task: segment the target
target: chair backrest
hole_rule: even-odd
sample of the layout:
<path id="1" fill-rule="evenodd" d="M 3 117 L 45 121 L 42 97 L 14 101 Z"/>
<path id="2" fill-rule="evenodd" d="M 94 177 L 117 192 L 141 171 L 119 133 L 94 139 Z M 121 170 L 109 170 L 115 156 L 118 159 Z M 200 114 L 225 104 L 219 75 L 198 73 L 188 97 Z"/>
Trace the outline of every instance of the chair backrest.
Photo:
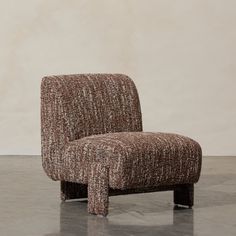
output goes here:
<path id="1" fill-rule="evenodd" d="M 138 94 L 134 83 L 130 78 L 125 75 L 119 74 L 82 74 L 78 75 L 71 75 L 53 76 L 43 77 L 41 85 L 41 137 L 43 165 L 47 173 L 52 179 L 57 179 L 57 176 L 54 162 L 60 161 L 63 149 L 66 143 L 86 136 L 113 132 L 136 131 L 142 131 L 142 122 L 140 104 Z"/>

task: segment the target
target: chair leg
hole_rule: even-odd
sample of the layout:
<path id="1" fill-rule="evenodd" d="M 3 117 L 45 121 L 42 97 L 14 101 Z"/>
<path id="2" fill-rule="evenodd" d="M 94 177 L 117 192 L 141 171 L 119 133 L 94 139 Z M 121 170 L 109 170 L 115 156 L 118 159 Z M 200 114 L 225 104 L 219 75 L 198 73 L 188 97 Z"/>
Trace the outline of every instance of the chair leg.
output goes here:
<path id="1" fill-rule="evenodd" d="M 190 207 L 188 208 L 192 208 L 192 207 L 194 203 L 194 185 L 192 184 L 183 184 L 185 185 L 180 185 L 175 188 L 174 191 L 174 204 L 179 205 L 184 205 Z"/>
<path id="2" fill-rule="evenodd" d="M 105 216 L 108 214 L 109 199 L 108 193 L 109 195 L 109 172 L 108 167 L 107 167 L 100 163 L 92 163 L 89 169 L 88 184 L 88 211 L 89 213 L 98 215 Z"/>
<path id="3" fill-rule="evenodd" d="M 65 181 L 61 181 L 61 200 L 64 201 L 71 199 L 87 198 L 87 185 L 82 184 L 78 183 L 74 183 Z"/>

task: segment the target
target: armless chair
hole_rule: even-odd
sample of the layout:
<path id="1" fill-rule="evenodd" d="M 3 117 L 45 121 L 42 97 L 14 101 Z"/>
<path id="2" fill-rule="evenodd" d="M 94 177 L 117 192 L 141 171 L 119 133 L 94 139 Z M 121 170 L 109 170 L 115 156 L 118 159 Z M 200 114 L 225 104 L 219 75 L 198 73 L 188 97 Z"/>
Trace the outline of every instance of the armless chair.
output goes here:
<path id="1" fill-rule="evenodd" d="M 119 74 L 83 74 L 79 75 L 50 76 L 42 78 L 41 89 L 41 128 L 42 160 L 43 167 L 47 175 L 52 179 L 61 182 L 61 199 L 64 200 L 88 197 L 88 212 L 93 214 L 107 216 L 109 196 L 121 194 L 140 193 L 167 190 L 172 190 L 174 194 L 174 204 L 193 207 L 193 197 L 194 185 L 198 180 L 200 175 L 202 154 L 200 145 L 195 141 L 187 137 L 175 134 L 155 132 L 143 132 L 141 112 L 138 94 L 133 81 L 125 75 Z"/>

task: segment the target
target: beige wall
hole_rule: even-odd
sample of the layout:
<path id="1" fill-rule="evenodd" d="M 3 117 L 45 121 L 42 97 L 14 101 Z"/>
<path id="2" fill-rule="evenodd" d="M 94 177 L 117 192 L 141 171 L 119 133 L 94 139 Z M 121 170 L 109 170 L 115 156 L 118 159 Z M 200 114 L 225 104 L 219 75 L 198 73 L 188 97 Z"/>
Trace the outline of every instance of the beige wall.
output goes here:
<path id="1" fill-rule="evenodd" d="M 40 127 L 39 98 L 40 80 L 44 75 L 92 72 L 118 72 L 130 75 L 135 81 L 140 93 L 145 131 L 161 131 L 176 132 L 190 136 L 202 143 L 204 155 L 236 155 L 236 27 L 235 0 L 133 0 L 49 0 L 28 0 L 18 1 L 9 0 L 0 2 L 0 33 L 0 149 L 0 154 L 40 154 Z"/>

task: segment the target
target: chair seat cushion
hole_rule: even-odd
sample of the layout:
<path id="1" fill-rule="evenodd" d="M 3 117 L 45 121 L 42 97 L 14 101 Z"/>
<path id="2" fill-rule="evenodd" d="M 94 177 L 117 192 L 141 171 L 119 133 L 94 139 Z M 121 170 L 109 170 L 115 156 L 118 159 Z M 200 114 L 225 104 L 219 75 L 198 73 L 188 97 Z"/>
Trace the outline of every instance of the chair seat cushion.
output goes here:
<path id="1" fill-rule="evenodd" d="M 163 185 L 169 185 L 193 183 L 197 182 L 199 178 L 201 167 L 201 162 L 202 154 L 200 145 L 195 141 L 187 137 L 175 134 L 165 133 L 141 132 L 120 132 L 118 133 L 110 133 L 98 135 L 93 135 L 70 142 L 66 146 L 63 156 L 63 163 L 62 180 L 74 182 L 87 183 L 87 179 L 88 167 L 91 161 L 102 161 L 109 167 L 109 186 L 112 188 L 125 189 L 141 187 L 149 187 Z"/>

